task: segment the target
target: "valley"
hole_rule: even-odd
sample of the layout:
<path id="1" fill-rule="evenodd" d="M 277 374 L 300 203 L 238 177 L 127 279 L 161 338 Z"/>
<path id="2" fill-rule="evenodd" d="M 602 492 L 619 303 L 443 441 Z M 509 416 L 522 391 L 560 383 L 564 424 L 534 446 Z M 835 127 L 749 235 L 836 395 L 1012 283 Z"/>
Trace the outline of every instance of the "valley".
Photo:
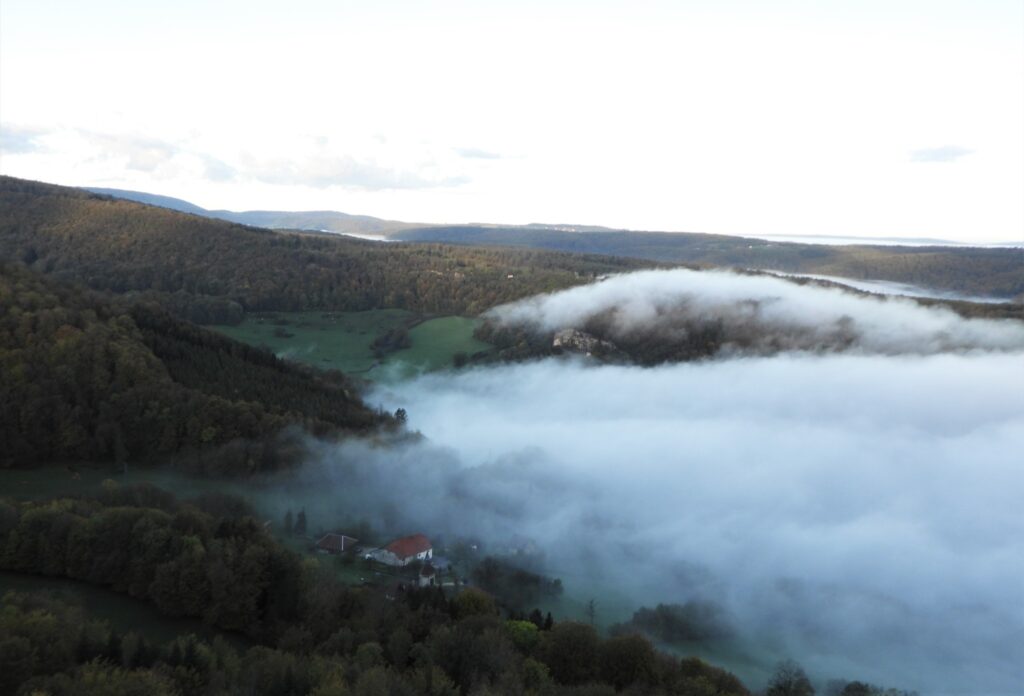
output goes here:
<path id="1" fill-rule="evenodd" d="M 623 687 L 654 678 L 687 694 L 712 681 L 722 694 L 749 694 L 795 658 L 815 682 L 887 684 L 892 694 L 1010 685 L 1018 659 L 1010 637 L 1019 626 L 987 619 L 1017 600 L 1012 486 L 1023 414 L 1021 304 L 886 296 L 845 287 L 839 278 L 781 278 L 754 271 L 550 251 L 420 243 L 380 243 L 251 228 L 5 177 L 0 183 L 0 233 L 3 464 L 0 473 L 0 565 L 12 608 L 32 606 L 31 586 L 86 588 L 89 618 L 57 599 L 45 609 L 55 622 L 87 623 L 95 654 L 130 655 L 120 647 L 134 631 L 155 645 L 145 665 L 176 664 L 175 650 L 239 660 L 282 689 L 300 673 L 313 684 L 322 659 L 353 669 L 352 684 L 372 673 L 419 691 L 428 677 L 464 693 L 479 679 L 537 680 L 555 691 L 602 680 Z M 382 551 L 417 535 L 428 539 L 435 558 L 395 567 Z M 247 684 L 244 672 L 210 665 L 202 676 Z M 981 620 L 965 626 L 958 597 L 969 595 Z M 330 534 L 353 544 L 337 555 L 318 546 Z M 434 656 L 430 669 L 403 653 L 414 645 Z M 929 567 L 943 574 L 943 586 L 923 595 Z M 626 671 L 610 671 L 597 656 L 617 653 Z M 980 589 L 965 568 L 983 568 L 990 585 Z M 482 667 L 496 654 L 514 655 L 504 666 Z M 593 646 L 593 658 L 572 657 L 581 642 Z M 958 662 L 937 664 L 934 654 L 958 654 Z M 483 639 L 479 660 L 463 658 Z M 137 626 L 125 621 L 145 601 Z M 1011 250 L 997 264 L 1016 264 Z"/>

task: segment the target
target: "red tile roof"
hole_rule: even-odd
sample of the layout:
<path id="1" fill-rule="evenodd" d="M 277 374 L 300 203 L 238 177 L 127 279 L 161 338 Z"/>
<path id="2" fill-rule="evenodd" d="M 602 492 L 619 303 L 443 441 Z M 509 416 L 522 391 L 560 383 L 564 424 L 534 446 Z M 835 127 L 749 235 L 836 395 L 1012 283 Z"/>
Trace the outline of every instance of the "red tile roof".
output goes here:
<path id="1" fill-rule="evenodd" d="M 427 537 L 422 534 L 417 534 L 394 540 L 384 548 L 400 559 L 404 559 L 429 550 L 433 547 Z"/>

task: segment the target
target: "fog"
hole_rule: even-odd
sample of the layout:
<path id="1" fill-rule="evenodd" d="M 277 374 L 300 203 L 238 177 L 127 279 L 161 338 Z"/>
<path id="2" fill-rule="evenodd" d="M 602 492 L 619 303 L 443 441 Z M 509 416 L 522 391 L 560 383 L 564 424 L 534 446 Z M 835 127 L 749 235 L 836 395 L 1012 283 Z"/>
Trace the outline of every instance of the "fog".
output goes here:
<path id="1" fill-rule="evenodd" d="M 858 350 L 841 354 L 796 352 L 640 368 L 561 358 L 428 375 L 376 388 L 367 398 L 389 409 L 407 408 L 410 428 L 426 436 L 396 447 L 360 441 L 323 449 L 304 475 L 352 515 L 364 515 L 388 532 L 477 537 L 493 548 L 514 537 L 533 539 L 546 555 L 547 571 L 563 579 L 567 594 L 584 601 L 594 596 L 602 624 L 623 620 L 640 605 L 697 600 L 717 603 L 737 640 L 705 649 L 758 689 L 778 658 L 793 657 L 821 684 L 832 678 L 856 679 L 933 694 L 1011 694 L 1024 684 L 1024 391 L 1024 345 L 1019 324 L 965 320 L 903 301 L 884 301 L 767 278 L 714 274 L 641 273 L 503 308 L 502 317 L 548 328 L 565 326 L 594 311 L 612 310 L 622 328 L 660 320 L 659 305 L 686 296 L 689 306 L 729 312 L 728 302 L 757 297 L 764 305 L 759 321 L 821 323 L 846 314 L 858 325 Z"/>
<path id="2" fill-rule="evenodd" d="M 601 282 L 547 295 L 538 296 L 491 310 L 488 315 L 501 325 L 534 327 L 543 331 L 584 327 L 596 321 L 607 328 L 613 341 L 634 334 L 659 334 L 666 340 L 677 340 L 696 324 L 714 322 L 721 325 L 735 352 L 771 353 L 780 350 L 841 350 L 885 354 L 913 353 L 924 354 L 958 350 L 1012 350 L 1024 348 L 1024 325 L 1018 322 L 963 318 L 946 308 L 921 306 L 907 298 L 862 296 L 836 288 L 799 284 L 772 276 L 675 269 L 616 275 Z"/>
<path id="3" fill-rule="evenodd" d="M 972 295 L 933 289 L 911 284 L 879 280 L 856 280 L 837 276 L 791 273 L 779 271 L 767 271 L 781 277 L 803 278 L 819 280 L 842 284 L 856 289 L 875 294 L 963 301 L 991 304 L 1005 304 L 1014 301 L 1008 298 Z"/>

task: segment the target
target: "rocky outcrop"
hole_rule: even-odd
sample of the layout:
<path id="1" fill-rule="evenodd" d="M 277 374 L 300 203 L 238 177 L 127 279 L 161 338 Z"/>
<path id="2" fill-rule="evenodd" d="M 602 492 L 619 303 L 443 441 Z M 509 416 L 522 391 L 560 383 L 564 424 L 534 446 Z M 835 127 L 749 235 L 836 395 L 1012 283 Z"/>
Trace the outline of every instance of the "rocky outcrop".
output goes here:
<path id="1" fill-rule="evenodd" d="M 619 350 L 613 343 L 598 338 L 588 333 L 572 328 L 557 331 L 554 335 L 552 343 L 552 348 L 559 348 L 565 351 L 577 353 L 589 356 L 608 356 L 618 354 Z"/>

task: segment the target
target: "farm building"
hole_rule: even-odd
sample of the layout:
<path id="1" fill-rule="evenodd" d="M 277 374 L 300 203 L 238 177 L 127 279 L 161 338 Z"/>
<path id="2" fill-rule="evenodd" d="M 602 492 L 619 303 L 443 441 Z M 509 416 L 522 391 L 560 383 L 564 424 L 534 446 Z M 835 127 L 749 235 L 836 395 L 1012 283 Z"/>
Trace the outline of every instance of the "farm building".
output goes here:
<path id="1" fill-rule="evenodd" d="M 421 533 L 413 535 L 396 539 L 373 555 L 376 560 L 387 565 L 396 566 L 405 566 L 417 560 L 429 560 L 433 557 L 431 541 Z"/>
<path id="2" fill-rule="evenodd" d="M 324 553 L 339 554 L 352 550 L 358 541 L 357 539 L 341 534 L 327 533 L 316 544 L 317 550 Z"/>
<path id="3" fill-rule="evenodd" d="M 422 587 L 432 586 L 436 584 L 436 571 L 433 565 L 428 561 L 423 566 L 420 571 L 419 578 L 419 586 Z"/>

